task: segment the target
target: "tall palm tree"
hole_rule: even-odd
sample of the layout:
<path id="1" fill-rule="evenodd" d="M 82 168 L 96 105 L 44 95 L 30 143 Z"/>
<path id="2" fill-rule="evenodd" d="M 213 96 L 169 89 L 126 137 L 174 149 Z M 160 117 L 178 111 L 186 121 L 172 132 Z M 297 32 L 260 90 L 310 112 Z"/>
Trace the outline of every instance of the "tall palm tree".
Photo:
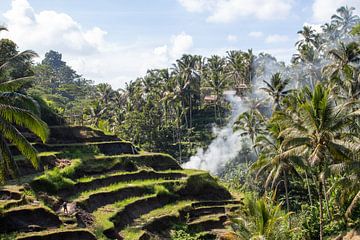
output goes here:
<path id="1" fill-rule="evenodd" d="M 356 9 L 353 7 L 343 6 L 337 9 L 337 14 L 334 14 L 331 18 L 332 23 L 335 24 L 342 33 L 346 33 L 351 30 L 354 25 L 360 22 L 360 20 L 359 16 L 355 15 L 353 15 L 353 11 Z"/>
<path id="2" fill-rule="evenodd" d="M 234 129 L 235 131 L 239 130 L 241 131 L 241 135 L 249 137 L 252 143 L 253 147 L 255 146 L 255 141 L 258 134 L 262 134 L 264 132 L 264 128 L 263 125 L 265 120 L 264 118 L 259 111 L 255 110 L 250 110 L 248 111 L 243 113 L 239 116 L 234 125 Z M 257 154 L 256 148 L 254 148 L 256 153 Z"/>
<path id="3" fill-rule="evenodd" d="M 298 109 L 301 119 L 295 118 L 291 116 L 281 113 L 282 119 L 279 117 L 279 124 L 287 127 L 279 135 L 284 138 L 282 146 L 287 151 L 283 154 L 306 157 L 309 165 L 314 168 L 317 174 L 317 180 L 319 204 L 319 208 L 320 240 L 323 240 L 323 196 L 324 186 L 326 179 L 326 173 L 330 164 L 346 161 L 351 161 L 352 157 L 352 151 L 347 143 L 342 136 L 346 135 L 351 136 L 348 126 L 352 120 L 352 113 L 344 106 L 339 106 L 335 107 L 334 100 L 330 94 L 331 89 L 327 89 L 318 84 L 312 93 L 307 87 L 307 97 Z"/>
<path id="4" fill-rule="evenodd" d="M 181 59 L 176 60 L 176 64 L 174 67 L 174 72 L 176 73 L 178 82 L 178 88 L 180 88 L 179 94 L 180 92 L 182 96 L 183 109 L 187 107 L 186 102 L 188 102 L 189 110 L 189 123 L 188 127 L 192 129 L 192 116 L 194 96 L 200 95 L 200 75 L 198 70 L 199 66 L 199 61 L 202 61 L 200 56 L 187 55 L 183 55 Z"/>
<path id="5" fill-rule="evenodd" d="M 263 134 L 257 137 L 255 146 L 260 148 L 260 157 L 251 167 L 252 170 L 257 170 L 256 178 L 259 178 L 260 175 L 267 175 L 264 185 L 265 189 L 269 187 L 274 190 L 276 195 L 277 183 L 280 183 L 279 179 L 283 178 L 285 190 L 285 196 L 286 202 L 287 212 L 290 212 L 289 197 L 289 191 L 288 187 L 289 185 L 288 174 L 292 173 L 297 176 L 299 176 L 295 166 L 303 167 L 304 165 L 301 158 L 297 156 L 289 156 L 284 154 L 284 150 L 281 146 L 282 142 L 282 138 L 278 138 L 280 131 L 280 127 L 273 123 L 269 128 L 269 136 Z"/>
<path id="6" fill-rule="evenodd" d="M 0 79 L 0 183 L 3 183 L 8 176 L 15 177 L 18 175 L 18 171 L 16 163 L 10 151 L 9 143 L 13 144 L 20 152 L 24 156 L 31 161 L 32 165 L 37 169 L 39 165 L 39 161 L 36 150 L 27 140 L 18 129 L 18 127 L 25 127 L 39 137 L 44 142 L 46 141 L 49 131 L 46 123 L 42 121 L 38 115 L 40 113 L 39 106 L 32 98 L 19 92 L 34 79 L 30 77 L 25 77 L 12 80 L 4 79 Z M 4 60 L 0 66 L 0 70 L 4 70 L 15 62 L 19 62 L 30 59 L 37 55 L 34 51 L 27 50 Z M 5 27 L 0 26 L 0 31 L 7 30 Z"/>
<path id="7" fill-rule="evenodd" d="M 263 82 L 266 84 L 266 87 L 262 88 L 261 89 L 268 93 L 271 98 L 272 98 L 274 105 L 273 109 L 276 110 L 280 110 L 281 108 L 281 102 L 282 98 L 288 94 L 291 90 L 286 90 L 287 85 L 290 83 L 290 79 L 282 79 L 282 77 L 280 73 L 276 73 L 271 77 L 270 82 L 264 80 Z"/>
<path id="8" fill-rule="evenodd" d="M 232 50 L 227 52 L 227 75 L 233 82 L 233 83 L 236 87 L 240 85 L 246 84 L 247 85 L 251 84 L 253 76 L 253 63 L 255 59 L 254 55 L 252 54 L 252 50 L 248 50 L 248 52 L 244 52 Z"/>
<path id="9" fill-rule="evenodd" d="M 320 35 L 316 33 L 316 31 L 310 26 L 304 26 L 303 29 L 298 31 L 297 33 L 300 35 L 301 35 L 302 39 L 296 42 L 295 46 L 297 46 L 299 50 L 302 46 L 310 44 L 316 48 L 317 49 L 320 47 L 321 43 L 320 39 Z"/>
<path id="10" fill-rule="evenodd" d="M 323 73 L 327 75 L 331 78 L 338 77 L 342 79 L 343 79 L 343 74 L 344 76 L 343 70 L 349 66 L 354 67 L 358 67 L 360 63 L 360 47 L 359 43 L 355 42 L 351 42 L 347 44 L 343 43 L 345 42 L 340 42 L 339 46 L 336 48 L 331 49 L 328 53 L 328 55 L 333 61 L 329 64 L 323 68 Z"/>
<path id="11" fill-rule="evenodd" d="M 215 55 L 208 59 L 207 65 L 206 63 L 204 74 L 206 79 L 206 82 L 214 92 L 215 94 L 216 99 L 214 109 L 215 114 L 215 118 L 217 118 L 217 110 L 220 103 L 220 99 L 225 88 L 227 83 L 224 75 L 225 61 L 224 59 L 216 55 Z"/>

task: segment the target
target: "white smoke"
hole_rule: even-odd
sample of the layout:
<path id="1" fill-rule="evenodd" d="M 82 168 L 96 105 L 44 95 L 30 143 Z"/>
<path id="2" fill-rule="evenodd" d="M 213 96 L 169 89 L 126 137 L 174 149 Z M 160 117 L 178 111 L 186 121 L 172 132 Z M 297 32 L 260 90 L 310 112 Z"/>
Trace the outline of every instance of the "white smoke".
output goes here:
<path id="1" fill-rule="evenodd" d="M 241 98 L 236 95 L 235 91 L 226 91 L 224 94 L 227 101 L 229 101 L 231 105 L 232 113 L 229 121 L 227 125 L 219 130 L 218 126 L 213 128 L 213 132 L 216 137 L 211 143 L 206 150 L 199 148 L 195 156 L 192 156 L 189 161 L 181 166 L 185 168 L 207 170 L 214 174 L 216 174 L 219 169 L 224 166 L 227 161 L 234 159 L 241 150 L 242 147 L 240 143 L 241 138 L 242 138 L 239 131 L 234 132 L 233 126 L 239 115 L 246 111 L 247 107 L 243 103 Z"/>

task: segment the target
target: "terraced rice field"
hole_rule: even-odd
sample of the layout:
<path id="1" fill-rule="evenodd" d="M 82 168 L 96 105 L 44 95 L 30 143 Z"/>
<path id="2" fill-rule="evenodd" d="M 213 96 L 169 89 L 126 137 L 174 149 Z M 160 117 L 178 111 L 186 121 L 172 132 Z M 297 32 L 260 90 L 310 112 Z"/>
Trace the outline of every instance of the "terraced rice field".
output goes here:
<path id="1" fill-rule="evenodd" d="M 50 158 L 49 162 L 53 161 L 53 165 L 42 166 L 54 169 L 43 172 L 40 171 L 25 175 L 18 181 L 12 181 L 1 190 L 0 211 L 0 239 L 40 239 L 151 239 L 155 237 L 166 239 L 170 237 L 171 231 L 175 225 L 186 224 L 193 232 L 203 232 L 215 238 L 214 229 L 224 229 L 229 215 L 239 206 L 240 202 L 233 199 L 226 189 L 220 186 L 207 172 L 194 170 L 183 170 L 172 157 L 164 154 L 144 153 L 129 143 L 103 133 L 85 128 L 72 129 L 68 128 L 68 135 L 63 133 L 57 138 L 52 134 L 52 145 L 41 145 L 39 155 L 43 158 Z M 91 146 L 91 149 L 78 153 L 73 149 L 80 148 Z M 62 203 L 67 202 L 68 213 L 63 212 Z M 57 127 L 54 132 L 60 132 L 61 127 Z M 59 168 L 58 162 L 66 164 Z M 33 138 L 34 144 L 38 144 Z M 74 137 L 78 142 L 74 142 Z"/>

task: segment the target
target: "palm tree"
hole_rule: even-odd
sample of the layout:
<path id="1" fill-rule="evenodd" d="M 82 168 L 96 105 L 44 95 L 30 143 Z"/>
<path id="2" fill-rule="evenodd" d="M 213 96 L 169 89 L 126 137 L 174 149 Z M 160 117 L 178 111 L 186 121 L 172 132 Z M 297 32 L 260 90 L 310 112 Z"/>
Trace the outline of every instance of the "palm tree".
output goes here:
<path id="1" fill-rule="evenodd" d="M 339 106 L 335 107 L 334 101 L 330 93 L 332 89 L 327 89 L 318 84 L 312 93 L 308 87 L 306 90 L 307 98 L 300 104 L 298 108 L 300 119 L 294 117 L 280 112 L 279 124 L 287 127 L 279 135 L 284 138 L 282 146 L 286 151 L 284 154 L 291 156 L 292 155 L 306 157 L 309 165 L 314 168 L 317 174 L 317 180 L 319 203 L 319 208 L 320 240 L 323 240 L 323 196 L 324 186 L 326 179 L 326 173 L 330 164 L 351 160 L 351 155 L 352 151 L 342 136 L 346 135 L 351 136 L 347 129 L 352 119 L 352 115 L 345 106 Z"/>
<path id="2" fill-rule="evenodd" d="M 28 129 L 35 134 L 40 137 L 43 142 L 46 141 L 48 134 L 48 129 L 46 123 L 41 120 L 39 116 L 35 114 L 39 112 L 38 105 L 29 97 L 15 91 L 22 89 L 20 88 L 29 83 L 30 78 L 23 78 L 0 83 L 0 130 L 1 134 L 0 139 L 0 182 L 3 183 L 8 176 L 15 177 L 18 175 L 18 171 L 16 163 L 9 149 L 9 143 L 15 145 L 22 155 L 29 159 L 34 167 L 38 168 L 39 164 L 39 160 L 37 156 L 37 152 L 35 149 L 27 140 L 17 128 L 18 127 L 23 127 Z"/>
<path id="3" fill-rule="evenodd" d="M 322 30 L 327 37 L 328 37 L 330 43 L 331 42 L 335 42 L 339 35 L 336 25 L 331 23 L 325 23 L 322 27 L 321 25 Z"/>
<path id="4" fill-rule="evenodd" d="M 280 127 L 275 124 L 271 124 L 268 129 L 270 134 L 269 136 L 264 134 L 257 137 L 255 146 L 260 148 L 260 157 L 251 167 L 252 170 L 257 170 L 256 178 L 259 178 L 260 175 L 266 174 L 267 176 L 264 184 L 265 190 L 270 186 L 271 189 L 275 189 L 275 195 L 276 193 L 277 187 L 276 183 L 280 183 L 279 179 L 283 178 L 285 190 L 285 196 L 286 202 L 287 212 L 290 212 L 289 201 L 288 187 L 289 183 L 288 176 L 289 173 L 293 173 L 294 175 L 299 176 L 295 166 L 303 167 L 304 165 L 301 158 L 297 156 L 289 156 L 284 154 L 284 150 L 281 146 L 282 142 L 282 138 L 279 138 L 278 136 L 280 132 Z"/>
<path id="5" fill-rule="evenodd" d="M 177 76 L 178 87 L 181 88 L 179 92 L 182 96 L 182 100 L 183 108 L 186 108 L 186 102 L 190 103 L 189 104 L 189 123 L 188 127 L 192 129 L 192 122 L 193 100 L 194 96 L 200 95 L 200 76 L 198 71 L 199 65 L 199 61 L 201 61 L 201 56 L 183 55 L 181 59 L 176 60 L 177 65 L 174 65 L 174 72 Z M 187 119 L 186 115 L 185 117 L 186 121 Z"/>
<path id="6" fill-rule="evenodd" d="M 346 33 L 351 30 L 354 25 L 360 22 L 360 20 L 359 16 L 355 15 L 353 15 L 353 11 L 356 9 L 353 7 L 343 6 L 337 9 L 337 14 L 334 14 L 331 18 L 332 24 L 336 25 L 338 28 L 342 33 Z"/>
<path id="7" fill-rule="evenodd" d="M 266 84 L 266 87 L 262 88 L 261 89 L 268 93 L 272 99 L 274 104 L 273 110 L 280 110 L 281 108 L 281 102 L 282 98 L 288 94 L 291 90 L 285 90 L 290 81 L 290 79 L 282 79 L 282 77 L 280 73 L 276 73 L 271 77 L 270 82 L 264 80 L 263 82 Z"/>
<path id="8" fill-rule="evenodd" d="M 19 92 L 21 90 L 33 80 L 31 77 L 25 77 L 12 80 L 4 79 L 0 79 L 0 162 L 0 183 L 3 183 L 8 176 L 15 177 L 18 175 L 18 171 L 16 163 L 10 151 L 9 143 L 13 144 L 20 152 L 24 156 L 31 161 L 32 165 L 37 169 L 39 165 L 39 161 L 36 150 L 27 140 L 17 128 L 19 127 L 23 127 L 29 130 L 39 137 L 44 142 L 46 141 L 49 131 L 46 123 L 42 121 L 38 115 L 40 113 L 39 106 L 32 98 Z M 6 59 L 0 64 L 0 70 L 4 70 L 15 62 L 19 62 L 30 59 L 38 54 L 30 50 L 28 50 Z M 5 27 L 0 26 L 0 31 L 7 30 Z"/>
<path id="9" fill-rule="evenodd" d="M 234 51 L 228 51 L 227 54 L 227 74 L 233 82 L 233 83 L 236 87 L 243 84 L 248 85 L 252 82 L 253 74 L 253 70 L 252 66 L 255 58 L 253 54 L 252 55 L 252 50 L 248 50 L 248 52 L 246 53 L 240 51 L 236 51 L 232 50 Z"/>
<path id="10" fill-rule="evenodd" d="M 272 205 L 267 199 L 263 198 L 257 199 L 252 195 L 247 195 L 244 199 L 244 205 L 240 211 L 240 217 L 231 219 L 233 223 L 232 227 L 235 231 L 241 240 L 252 240 L 275 239 L 285 239 L 289 234 L 286 224 L 289 214 L 284 213 L 281 209 L 281 204 L 276 205 Z"/>
<path id="11" fill-rule="evenodd" d="M 299 50 L 302 46 L 311 44 L 313 46 L 318 50 L 321 44 L 320 39 L 320 35 L 316 33 L 316 31 L 310 26 L 304 26 L 303 29 L 298 31 L 297 33 L 301 35 L 302 39 L 296 42 L 295 46 L 297 46 Z"/>
<path id="12" fill-rule="evenodd" d="M 332 49 L 328 52 L 328 56 L 333 60 L 333 62 L 323 68 L 323 72 L 331 78 L 338 77 L 342 79 L 344 74 L 343 70 L 348 66 L 353 67 L 357 67 L 360 62 L 360 45 L 356 42 L 351 42 L 347 44 L 343 43 L 345 42 L 340 42 L 340 45 L 336 48 Z"/>
<path id="13" fill-rule="evenodd" d="M 214 108 L 215 116 L 215 120 L 217 117 L 217 111 L 223 91 L 225 88 L 227 83 L 224 75 L 225 61 L 224 59 L 216 55 L 215 55 L 210 58 L 209 58 L 207 63 L 205 67 L 204 73 L 206 80 L 206 82 L 211 88 L 214 91 L 216 99 Z"/>
<path id="14" fill-rule="evenodd" d="M 242 136 L 248 136 L 253 144 L 253 148 L 255 145 L 255 141 L 258 134 L 262 134 L 264 131 L 263 125 L 265 120 L 264 118 L 259 111 L 254 110 L 250 110 L 246 112 L 245 112 L 239 116 L 234 125 L 234 129 L 235 131 L 240 130 Z M 254 148 L 256 153 L 257 155 L 257 152 L 255 148 Z"/>

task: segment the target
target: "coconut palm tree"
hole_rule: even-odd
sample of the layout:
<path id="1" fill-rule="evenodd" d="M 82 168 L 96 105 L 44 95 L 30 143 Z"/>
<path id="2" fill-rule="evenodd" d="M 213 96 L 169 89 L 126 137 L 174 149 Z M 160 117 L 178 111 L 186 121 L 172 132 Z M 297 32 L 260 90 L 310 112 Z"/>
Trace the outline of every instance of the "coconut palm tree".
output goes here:
<path id="1" fill-rule="evenodd" d="M 304 26 L 303 29 L 298 31 L 297 33 L 300 35 L 301 35 L 302 39 L 296 42 L 295 45 L 296 46 L 297 46 L 299 50 L 302 46 L 307 45 L 311 45 L 317 49 L 319 49 L 320 45 L 321 45 L 320 36 L 321 35 L 317 34 L 315 30 L 310 26 Z"/>
<path id="2" fill-rule="evenodd" d="M 185 110 L 188 102 L 189 112 L 189 118 L 188 127 L 192 129 L 192 114 L 194 101 L 194 97 L 200 95 L 200 81 L 199 64 L 199 60 L 200 62 L 202 57 L 194 55 L 183 55 L 181 59 L 176 60 L 176 65 L 174 65 L 173 71 L 177 76 L 178 88 L 180 88 L 179 92 L 182 96 L 182 101 L 183 107 Z M 185 117 L 187 121 L 187 117 L 185 116 Z"/>
<path id="3" fill-rule="evenodd" d="M 33 79 L 29 77 L 10 80 L 6 79 L 0 79 L 0 182 L 3 183 L 8 176 L 16 177 L 18 173 L 16 163 L 12 155 L 9 147 L 9 143 L 13 144 L 20 152 L 24 156 L 31 161 L 32 165 L 37 169 L 39 165 L 39 161 L 36 150 L 27 140 L 18 129 L 18 127 L 23 127 L 29 130 L 39 137 L 44 142 L 46 141 L 49 131 L 45 122 L 42 121 L 39 116 L 39 105 L 30 97 L 20 93 L 24 86 L 29 85 Z M 30 49 L 8 58 L 0 56 L 3 60 L 0 66 L 0 71 L 6 69 L 14 63 L 28 60 L 38 55 Z M 7 30 L 5 27 L 0 26 L 0 31 Z"/>
<path id="4" fill-rule="evenodd" d="M 342 33 L 346 33 L 350 31 L 354 25 L 360 22 L 360 20 L 359 16 L 355 15 L 353 15 L 353 11 L 356 9 L 353 7 L 343 6 L 337 9 L 337 14 L 334 14 L 331 18 L 331 20 L 332 24 L 336 25 L 338 28 Z"/>
<path id="5" fill-rule="evenodd" d="M 316 171 L 319 203 L 319 208 L 320 240 L 323 240 L 323 196 L 324 186 L 326 179 L 326 172 L 331 164 L 347 161 L 351 161 L 352 157 L 352 150 L 347 142 L 342 136 L 346 135 L 351 136 L 348 126 L 352 120 L 352 115 L 346 106 L 339 106 L 335 107 L 334 100 L 330 94 L 331 89 L 327 89 L 318 84 L 312 93 L 308 87 L 306 91 L 307 97 L 302 104 L 300 104 L 298 109 L 301 119 L 293 118 L 293 116 L 280 113 L 279 124 L 287 126 L 280 134 L 284 139 L 281 147 L 286 150 L 284 154 L 289 156 L 293 155 L 306 157 L 309 165 Z"/>
<path id="6" fill-rule="evenodd" d="M 338 78 L 343 79 L 344 75 L 343 70 L 349 67 L 358 67 L 360 63 L 360 47 L 359 43 L 355 42 L 351 42 L 347 44 L 343 43 L 345 42 L 340 42 L 340 45 L 336 48 L 331 49 L 328 53 L 328 55 L 333 61 L 329 64 L 323 68 L 323 73 L 327 75 L 331 78 L 340 77 Z"/>
<path id="7" fill-rule="evenodd" d="M 24 85 L 28 84 L 31 79 L 29 78 L 23 78 L 0 83 L 0 134 L 1 132 L 0 141 L 0 182 L 4 182 L 7 177 L 16 177 L 18 174 L 16 163 L 10 151 L 9 143 L 13 144 L 27 159 L 29 159 L 34 167 L 38 168 L 39 164 L 39 160 L 37 156 L 37 152 L 35 149 L 27 140 L 18 129 L 17 127 L 22 127 L 26 128 L 41 138 L 44 143 L 48 135 L 48 129 L 46 123 L 42 121 L 38 115 L 35 114 L 39 112 L 38 105 L 29 97 L 17 92 L 16 91 L 21 89 Z"/>
<path id="8" fill-rule="evenodd" d="M 285 152 L 283 148 L 281 148 L 282 138 L 279 138 L 278 136 L 280 132 L 280 127 L 275 124 L 271 124 L 268 129 L 269 131 L 269 135 L 263 134 L 257 137 L 255 146 L 260 149 L 260 154 L 259 158 L 250 168 L 257 171 L 256 176 L 256 180 L 260 176 L 265 174 L 266 176 L 264 184 L 264 188 L 267 189 L 270 185 L 270 189 L 275 190 L 275 195 L 277 190 L 277 184 L 281 182 L 280 179 L 283 178 L 284 185 L 285 189 L 285 196 L 286 202 L 287 212 L 290 212 L 289 197 L 289 185 L 288 174 L 292 173 L 297 176 L 300 176 L 296 169 L 297 166 L 304 167 L 304 165 L 301 158 L 297 156 L 289 156 L 283 153 Z"/>
<path id="9" fill-rule="evenodd" d="M 261 89 L 268 93 L 271 98 L 272 98 L 274 105 L 273 109 L 276 110 L 280 110 L 281 108 L 281 102 L 282 98 L 288 94 L 291 90 L 286 90 L 286 88 L 290 81 L 290 79 L 282 79 L 282 77 L 280 73 L 276 73 L 271 77 L 270 82 L 264 80 L 263 82 L 266 84 L 266 87 L 262 88 Z"/>
<path id="10" fill-rule="evenodd" d="M 205 67 L 204 73 L 206 82 L 208 84 L 215 94 L 215 98 L 216 98 L 214 107 L 214 111 L 215 119 L 217 118 L 217 110 L 220 103 L 220 99 L 225 88 L 227 83 L 224 75 L 225 61 L 224 59 L 216 55 L 215 55 L 210 58 L 209 58 L 207 63 Z"/>
<path id="11" fill-rule="evenodd" d="M 252 50 L 248 50 L 248 52 L 244 52 L 232 50 L 227 52 L 227 68 L 226 72 L 228 77 L 232 80 L 234 85 L 237 86 L 244 84 L 248 85 L 252 82 L 253 74 L 253 70 L 252 66 L 255 59 L 254 55 L 252 54 Z"/>
<path id="12" fill-rule="evenodd" d="M 235 131 L 240 130 L 242 136 L 248 136 L 250 139 L 252 143 L 253 147 L 255 146 L 255 141 L 258 134 L 262 134 L 265 130 L 263 126 L 264 124 L 265 119 L 264 118 L 259 111 L 254 110 L 250 110 L 246 112 L 245 112 L 239 116 L 234 125 L 234 129 Z M 255 149 L 256 155 L 257 153 L 256 148 L 253 149 Z"/>

